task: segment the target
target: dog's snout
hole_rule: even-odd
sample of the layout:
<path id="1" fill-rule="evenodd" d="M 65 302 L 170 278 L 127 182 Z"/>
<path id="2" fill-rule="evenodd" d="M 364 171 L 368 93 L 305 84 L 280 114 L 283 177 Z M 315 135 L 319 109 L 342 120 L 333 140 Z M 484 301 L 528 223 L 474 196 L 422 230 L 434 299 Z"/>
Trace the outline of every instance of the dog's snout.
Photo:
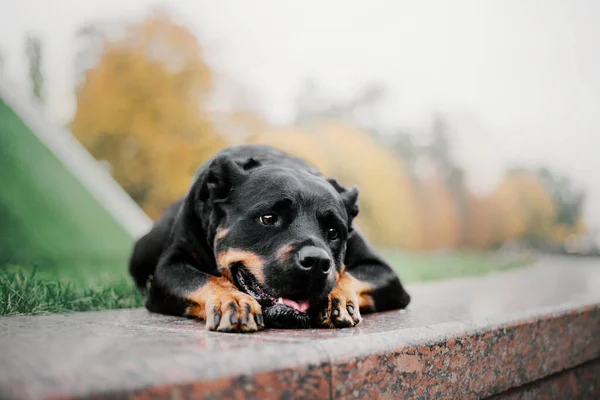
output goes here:
<path id="1" fill-rule="evenodd" d="M 301 249 L 298 254 L 298 262 L 301 268 L 309 270 L 320 269 L 324 274 L 328 273 L 330 269 L 332 264 L 331 259 L 328 254 L 325 250 L 314 246 L 308 246 Z"/>

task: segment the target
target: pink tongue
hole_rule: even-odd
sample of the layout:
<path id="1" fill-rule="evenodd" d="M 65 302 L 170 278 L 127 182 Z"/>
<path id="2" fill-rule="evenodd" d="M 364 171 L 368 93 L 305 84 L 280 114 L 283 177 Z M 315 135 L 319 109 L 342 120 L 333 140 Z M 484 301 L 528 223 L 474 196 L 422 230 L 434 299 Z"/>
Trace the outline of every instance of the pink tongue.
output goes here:
<path id="1" fill-rule="evenodd" d="M 299 303 L 290 299 L 282 298 L 280 299 L 281 303 L 293 308 L 298 311 L 302 312 L 306 312 L 309 308 L 309 304 L 308 300 L 306 300 L 299 302 Z"/>

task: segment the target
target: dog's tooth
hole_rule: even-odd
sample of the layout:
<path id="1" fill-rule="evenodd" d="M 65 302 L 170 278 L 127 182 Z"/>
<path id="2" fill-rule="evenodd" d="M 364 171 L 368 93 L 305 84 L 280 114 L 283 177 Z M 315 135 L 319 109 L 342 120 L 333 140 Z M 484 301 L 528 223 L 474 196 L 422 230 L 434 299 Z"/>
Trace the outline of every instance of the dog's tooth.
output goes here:
<path id="1" fill-rule="evenodd" d="M 283 299 L 284 298 L 280 297 L 277 299 L 277 303 L 282 304 L 283 304 Z"/>

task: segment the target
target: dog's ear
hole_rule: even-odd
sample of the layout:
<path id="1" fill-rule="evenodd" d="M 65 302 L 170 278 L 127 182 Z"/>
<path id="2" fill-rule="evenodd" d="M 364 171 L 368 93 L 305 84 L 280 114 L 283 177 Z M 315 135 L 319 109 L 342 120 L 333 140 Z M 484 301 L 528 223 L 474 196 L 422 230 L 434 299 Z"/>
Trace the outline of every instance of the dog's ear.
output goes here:
<path id="1" fill-rule="evenodd" d="M 341 194 L 343 200 L 350 218 L 353 219 L 358 215 L 359 211 L 358 201 L 359 191 L 358 186 L 354 185 L 353 187 Z"/>
<path id="2" fill-rule="evenodd" d="M 243 182 L 247 177 L 247 172 L 230 157 L 226 155 L 219 155 L 209 165 L 206 177 L 204 192 L 202 197 L 209 199 L 216 203 L 225 201 L 233 188 Z"/>
<path id="3" fill-rule="evenodd" d="M 349 219 L 349 226 L 350 232 L 352 229 L 352 222 L 354 218 L 358 215 L 359 211 L 358 201 L 359 191 L 358 186 L 355 185 L 348 189 L 341 184 L 334 178 L 327 178 L 327 180 L 336 190 L 341 196 L 345 206 Z"/>
<path id="4" fill-rule="evenodd" d="M 254 158 L 252 157 L 249 158 L 243 162 L 240 163 L 240 164 L 243 169 L 243 170 L 247 171 L 251 169 L 257 168 L 257 167 L 261 166 L 261 163 Z"/>

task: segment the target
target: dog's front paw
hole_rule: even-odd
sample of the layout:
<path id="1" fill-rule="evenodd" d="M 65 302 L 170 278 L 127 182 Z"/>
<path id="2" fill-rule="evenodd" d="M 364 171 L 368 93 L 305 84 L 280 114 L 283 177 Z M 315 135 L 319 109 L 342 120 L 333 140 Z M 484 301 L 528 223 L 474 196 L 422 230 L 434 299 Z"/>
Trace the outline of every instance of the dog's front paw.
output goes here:
<path id="1" fill-rule="evenodd" d="M 342 285 L 337 285 L 328 296 L 328 303 L 317 316 L 317 326 L 331 328 L 345 328 L 355 326 L 362 321 L 359 308 L 359 297 L 355 291 Z"/>
<path id="2" fill-rule="evenodd" d="M 235 286 L 223 278 L 213 278 L 187 299 L 196 304 L 189 306 L 186 310 L 185 315 L 196 318 L 204 319 L 208 330 L 224 332 L 254 332 L 265 328 L 261 305 L 251 296 L 238 290 Z"/>
<path id="3" fill-rule="evenodd" d="M 218 295 L 207 301 L 205 308 L 206 312 L 206 325 L 207 329 L 223 332 L 254 332 L 264 328 L 264 322 L 261 307 L 257 301 L 252 297 L 244 293 L 232 290 Z"/>

